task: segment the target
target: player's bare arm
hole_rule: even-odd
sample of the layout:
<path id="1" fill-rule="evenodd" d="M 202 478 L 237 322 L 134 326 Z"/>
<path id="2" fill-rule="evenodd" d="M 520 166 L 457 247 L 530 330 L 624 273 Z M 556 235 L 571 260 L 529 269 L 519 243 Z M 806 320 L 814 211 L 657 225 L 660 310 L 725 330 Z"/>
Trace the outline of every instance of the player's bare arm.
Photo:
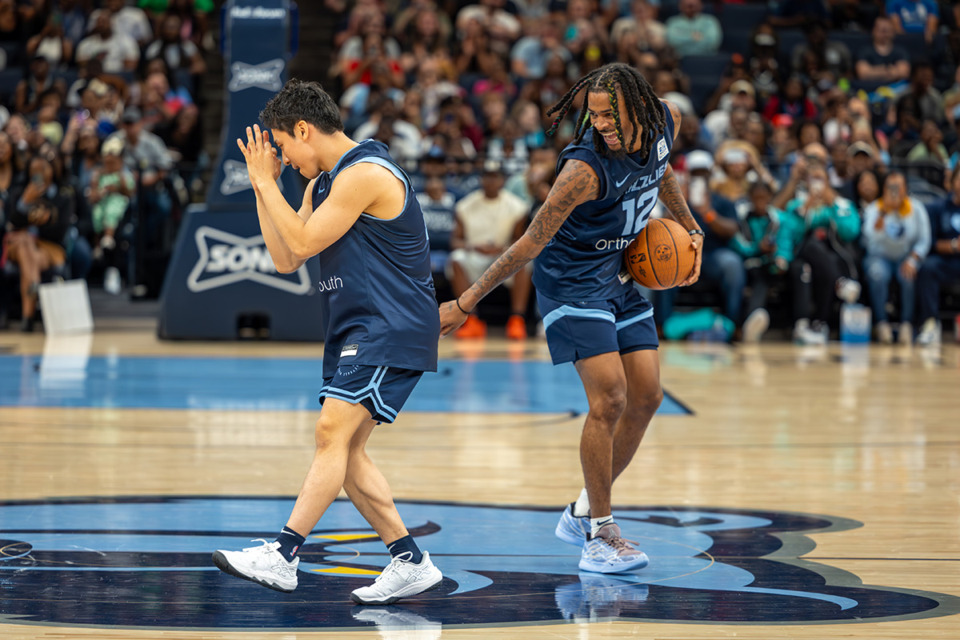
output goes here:
<path id="1" fill-rule="evenodd" d="M 599 197 L 599 180 L 594 170 L 586 163 L 576 160 L 566 162 L 543 204 L 522 236 L 505 251 L 468 290 L 461 295 L 458 301 L 446 302 L 440 306 L 441 326 L 441 336 L 445 336 L 462 324 L 466 317 L 464 311 L 470 311 L 491 291 L 534 259 L 552 238 L 577 205 Z"/>
<path id="2" fill-rule="evenodd" d="M 673 218 L 689 231 L 700 229 L 689 208 L 672 167 L 668 164 L 660 185 L 659 198 Z M 703 235 L 693 234 L 690 239 L 696 254 L 693 267 L 689 276 L 678 286 L 687 286 L 696 282 L 699 278 L 702 259 L 702 253 Z M 664 106 L 669 109 L 674 121 L 674 141 L 680 129 L 682 114 L 677 106 L 667 101 L 663 101 Z"/>
<path id="3" fill-rule="evenodd" d="M 265 134 L 255 125 L 252 130 L 248 128 L 247 148 L 240 144 L 246 158 L 251 180 L 264 203 L 264 210 L 282 240 L 290 250 L 294 262 L 299 264 L 328 247 L 342 237 L 364 211 L 378 217 L 390 217 L 401 211 L 404 194 L 402 183 L 383 167 L 368 163 L 360 163 L 341 172 L 331 186 L 329 196 L 308 216 L 303 205 L 300 212 L 293 210 L 281 193 L 272 172 L 276 153 Z"/>

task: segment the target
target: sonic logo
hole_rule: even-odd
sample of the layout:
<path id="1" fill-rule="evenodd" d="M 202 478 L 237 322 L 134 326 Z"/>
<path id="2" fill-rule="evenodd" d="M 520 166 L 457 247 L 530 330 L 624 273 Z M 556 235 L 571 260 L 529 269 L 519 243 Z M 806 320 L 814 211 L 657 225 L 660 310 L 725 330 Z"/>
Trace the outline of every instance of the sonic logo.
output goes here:
<path id="1" fill-rule="evenodd" d="M 317 629 L 409 624 L 440 629 L 441 625 L 498 626 L 604 619 L 692 623 L 851 624 L 945 616 L 960 613 L 960 598 L 930 592 L 866 585 L 854 574 L 802 559 L 816 547 L 807 533 L 828 534 L 863 526 L 853 520 L 795 513 L 672 506 L 619 508 L 615 514 L 625 536 L 636 541 L 652 560 L 647 568 L 622 576 L 578 572 L 580 550 L 553 537 L 559 509 L 450 503 L 400 502 L 409 530 L 445 575 L 439 590 L 417 597 L 416 607 L 354 607 L 348 593 L 373 579 L 390 560 L 385 546 L 349 502 L 336 500 L 301 548 L 297 591 L 284 595 L 220 573 L 210 562 L 213 549 L 258 546 L 251 538 L 272 539 L 293 505 L 293 498 L 136 497 L 0 503 L 0 611 L 2 623 L 184 629 Z"/>
<path id="2" fill-rule="evenodd" d="M 257 282 L 266 286 L 298 295 L 304 295 L 311 291 L 310 277 L 305 264 L 292 274 L 278 274 L 261 235 L 245 238 L 207 226 L 201 226 L 194 232 L 199 256 L 187 279 L 187 287 L 191 292 L 198 293 L 244 281 Z"/>

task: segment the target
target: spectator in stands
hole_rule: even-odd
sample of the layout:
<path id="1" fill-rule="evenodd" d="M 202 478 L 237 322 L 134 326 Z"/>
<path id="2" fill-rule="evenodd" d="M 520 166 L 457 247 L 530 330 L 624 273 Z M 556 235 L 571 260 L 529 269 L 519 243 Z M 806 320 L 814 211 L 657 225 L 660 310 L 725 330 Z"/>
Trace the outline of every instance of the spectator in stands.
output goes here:
<path id="1" fill-rule="evenodd" d="M 730 83 L 726 94 L 720 98 L 717 108 L 709 112 L 704 118 L 703 125 L 715 146 L 727 140 L 741 138 L 745 133 L 750 114 L 756 110 L 756 90 L 748 80 L 741 79 Z"/>
<path id="2" fill-rule="evenodd" d="M 456 28 L 460 31 L 466 30 L 466 25 L 472 21 L 478 21 L 483 31 L 489 35 L 490 39 L 500 44 L 513 44 L 521 35 L 521 24 L 517 17 L 505 10 L 506 0 L 479 0 L 478 4 L 471 4 L 462 7 L 456 15 Z"/>
<path id="3" fill-rule="evenodd" d="M 770 123 L 776 115 L 784 114 L 788 115 L 796 121 L 808 120 L 815 121 L 818 115 L 818 109 L 811 99 L 807 95 L 807 85 L 799 74 L 792 74 L 783 85 L 781 92 L 770 97 L 763 109 L 763 117 Z"/>
<path id="4" fill-rule="evenodd" d="M 170 122 L 154 131 L 163 140 L 171 157 L 192 193 L 199 194 L 203 191 L 202 173 L 209 167 L 210 159 L 204 149 L 204 132 L 198 107 L 193 104 L 185 104 L 174 116 Z"/>
<path id="5" fill-rule="evenodd" d="M 829 72 L 835 80 L 851 77 L 852 67 L 851 53 L 844 43 L 829 39 L 826 24 L 819 20 L 808 23 L 805 27 L 805 33 L 806 41 L 796 45 L 791 53 L 791 66 L 794 73 L 801 73 L 805 70 L 804 55 L 810 53 L 818 61 L 821 68 Z"/>
<path id="6" fill-rule="evenodd" d="M 758 92 L 760 100 L 765 101 L 771 96 L 778 93 L 782 84 L 784 74 L 779 61 L 779 36 L 774 27 L 768 22 L 762 22 L 756 26 L 751 39 L 748 66 L 749 79 Z"/>
<path id="7" fill-rule="evenodd" d="M 11 203 L 11 195 L 22 189 L 25 178 L 25 169 L 22 155 L 13 143 L 9 135 L 4 131 L 0 131 L 0 234 L 1 236 L 6 220 L 6 213 Z"/>
<path id="8" fill-rule="evenodd" d="M 189 88 L 195 95 L 199 86 L 199 77 L 206 71 L 206 65 L 199 47 L 182 33 L 182 20 L 178 14 L 167 14 L 162 18 L 158 31 L 158 37 L 154 39 L 145 47 L 143 57 L 146 62 L 160 57 L 164 60 L 171 75 L 175 76 L 180 72 L 188 73 L 193 80 Z"/>
<path id="9" fill-rule="evenodd" d="M 358 82 L 370 85 L 373 77 L 373 66 L 379 66 L 386 70 L 391 80 L 391 86 L 402 88 L 405 83 L 400 60 L 402 52 L 398 43 L 392 37 L 386 36 L 385 16 L 374 9 L 369 9 L 359 20 L 357 34 L 350 37 L 344 42 L 338 53 L 335 75 L 340 75 L 344 89 Z"/>
<path id="10" fill-rule="evenodd" d="M 955 169 L 951 175 L 949 193 L 945 199 L 931 206 L 932 238 L 931 251 L 923 262 L 916 279 L 916 288 L 919 304 L 918 318 L 921 329 L 917 339 L 919 345 L 938 345 L 941 340 L 941 329 L 939 319 L 941 289 L 943 285 L 960 282 L 960 169 Z"/>
<path id="11" fill-rule="evenodd" d="M 451 81 L 451 69 L 449 63 L 444 61 L 437 57 L 428 57 L 419 66 L 416 73 L 416 79 L 413 88 L 421 94 L 421 108 L 423 128 L 428 130 L 435 125 L 439 116 L 441 102 L 446 98 L 460 94 L 463 90 Z"/>
<path id="12" fill-rule="evenodd" d="M 776 248 L 776 238 L 779 227 L 779 217 L 781 213 L 770 205 L 773 192 L 765 182 L 758 179 L 749 185 L 748 194 L 750 203 L 745 216 L 739 220 L 740 229 L 730 242 L 730 247 L 740 255 L 744 262 L 750 294 L 746 306 L 746 317 L 742 329 L 743 341 L 749 343 L 758 342 L 769 326 L 770 318 L 766 305 L 769 291 L 783 275 L 776 267 L 773 259 Z"/>
<path id="13" fill-rule="evenodd" d="M 482 188 L 467 195 L 456 206 L 456 221 L 451 240 L 452 252 L 449 259 L 448 274 L 455 296 L 459 296 L 471 286 L 484 272 L 525 230 L 529 211 L 523 200 L 503 189 L 505 178 L 501 166 L 495 161 L 489 160 L 484 163 L 482 171 Z M 510 289 L 511 314 L 506 329 L 507 339 L 521 340 L 527 338 L 525 317 L 531 290 L 531 274 L 529 269 L 521 269 L 513 278 L 505 283 Z M 465 323 L 454 335 L 459 338 L 480 338 L 486 336 L 486 324 L 475 315 L 470 315 Z"/>
<path id="14" fill-rule="evenodd" d="M 102 149 L 102 164 L 93 171 L 87 196 L 92 206 L 92 223 L 97 242 L 95 256 L 102 255 L 106 268 L 104 279 L 104 289 L 109 293 L 116 295 L 121 289 L 117 232 L 120 224 L 126 214 L 136 190 L 136 184 L 133 174 L 123 163 L 123 142 L 117 137 L 113 137 L 104 142 Z"/>
<path id="15" fill-rule="evenodd" d="M 135 70 L 140 58 L 140 50 L 135 40 L 127 34 L 113 30 L 111 19 L 111 13 L 104 9 L 97 17 L 90 34 L 77 45 L 76 52 L 76 63 L 82 67 L 86 65 L 93 59 L 100 59 L 104 73 L 115 74 Z"/>
<path id="16" fill-rule="evenodd" d="M 42 273 L 54 268 L 62 267 L 66 261 L 65 239 L 75 208 L 75 201 L 62 192 L 55 182 L 53 164 L 42 156 L 34 156 L 29 163 L 26 184 L 18 193 L 12 193 L 8 207 L 9 216 L 8 231 L 4 237 L 4 250 L 7 260 L 19 267 L 22 314 L 21 329 L 26 332 L 34 330 L 39 288 Z"/>
<path id="17" fill-rule="evenodd" d="M 60 148 L 61 156 L 64 160 L 69 178 L 78 194 L 82 196 L 78 205 L 86 205 L 87 201 L 85 197 L 90 186 L 94 169 L 101 164 L 100 149 L 101 141 L 98 135 L 95 121 L 82 116 L 82 112 L 76 112 L 70 119 Z"/>
<path id="18" fill-rule="evenodd" d="M 89 16 L 88 23 L 91 27 L 96 24 L 99 13 L 108 12 L 110 16 L 113 29 L 118 32 L 127 34 L 134 39 L 141 48 L 145 47 L 154 38 L 154 28 L 148 15 L 142 8 L 128 4 L 123 0 L 103 0 L 103 8 L 94 10 Z"/>
<path id="19" fill-rule="evenodd" d="M 512 48 L 510 54 L 510 66 L 512 74 L 520 81 L 538 80 L 543 78 L 546 74 L 548 62 L 551 56 L 558 56 L 568 62 L 572 59 L 571 53 L 562 45 L 562 26 L 554 19 L 547 18 L 531 25 L 529 29 L 529 34 L 519 39 Z"/>
<path id="20" fill-rule="evenodd" d="M 879 16 L 875 19 L 871 34 L 871 44 L 862 48 L 857 54 L 855 69 L 857 79 L 873 86 L 887 85 L 906 80 L 910 75 L 910 65 L 908 53 L 901 47 L 894 43 L 895 30 L 892 21 L 887 16 Z"/>
<path id="21" fill-rule="evenodd" d="M 710 190 L 733 203 L 738 212 L 745 211 L 748 204 L 748 188 L 750 183 L 757 180 L 767 183 L 772 192 L 780 186 L 761 161 L 759 153 L 750 143 L 741 139 L 725 141 L 717 150 L 715 156 L 716 165 L 722 170 L 710 183 Z"/>
<path id="22" fill-rule="evenodd" d="M 912 323 L 914 314 L 915 296 L 914 282 L 921 264 L 929 252 L 931 241 L 929 216 L 926 209 L 920 201 L 909 196 L 904 175 L 898 171 L 892 171 L 884 180 L 881 198 L 868 206 L 864 213 L 862 241 L 866 250 L 864 265 L 877 341 L 888 345 L 894 340 L 886 311 L 890 282 L 895 273 L 899 284 L 901 296 L 899 342 L 905 345 L 911 344 L 913 337 Z"/>
<path id="23" fill-rule="evenodd" d="M 166 183 L 172 177 L 174 169 L 173 160 L 161 138 L 155 134 L 144 129 L 141 111 L 135 107 L 128 107 L 124 111 L 121 121 L 121 129 L 107 140 L 118 137 L 123 145 L 124 164 L 131 170 L 142 187 L 147 220 L 150 234 L 155 234 L 172 213 L 173 209 L 172 191 Z"/>
<path id="24" fill-rule="evenodd" d="M 88 20 L 88 14 L 84 7 L 85 3 L 81 0 L 59 0 L 57 3 L 57 9 L 52 12 L 52 15 L 59 15 L 64 37 L 70 42 L 74 51 L 77 45 L 87 34 L 86 28 Z"/>
<path id="25" fill-rule="evenodd" d="M 666 43 L 675 50 L 679 56 L 712 54 L 718 51 L 723 37 L 721 25 L 715 16 L 704 13 L 701 0 L 680 0 L 678 7 L 680 13 L 668 19 L 666 23 Z"/>
<path id="26" fill-rule="evenodd" d="M 441 264 L 445 265 L 447 256 L 451 247 L 451 238 L 455 225 L 455 207 L 457 200 L 456 194 L 447 189 L 445 180 L 441 177 L 435 176 L 427 179 L 424 184 L 424 189 L 416 191 L 416 197 L 420 204 L 426 226 L 428 231 L 431 253 L 440 252 L 442 260 Z"/>
<path id="27" fill-rule="evenodd" d="M 369 138 L 381 141 L 389 147 L 391 156 L 404 167 L 414 166 L 421 152 L 422 140 L 421 132 L 415 126 L 401 118 L 399 106 L 394 99 L 382 94 L 373 102 L 369 120 L 356 129 L 354 136 L 360 140 Z"/>
<path id="28" fill-rule="evenodd" d="M 655 18 L 655 9 L 648 0 L 631 0 L 630 5 L 630 15 L 618 18 L 613 22 L 610 31 L 611 41 L 614 47 L 618 49 L 622 46 L 626 48 L 642 52 L 660 52 L 666 45 L 666 26 Z"/>
<path id="29" fill-rule="evenodd" d="M 791 181 L 799 174 L 804 185 L 796 190 L 798 196 L 789 201 L 781 220 L 774 260 L 777 271 L 789 271 L 793 294 L 794 339 L 801 344 L 825 344 L 830 334 L 829 325 L 835 298 L 854 303 L 859 298 L 860 288 L 854 255 L 849 246 L 860 233 L 860 219 L 851 202 L 839 196 L 829 185 L 825 158 L 805 148 L 805 154 L 796 160 L 803 168 L 791 174 Z"/>
<path id="30" fill-rule="evenodd" d="M 865 206 L 879 197 L 880 186 L 878 174 L 876 170 L 876 158 L 874 149 L 864 142 L 856 142 L 846 148 L 847 159 L 847 173 L 850 177 L 844 184 L 841 190 L 842 195 L 853 201 L 854 205 L 862 212 Z"/>
<path id="31" fill-rule="evenodd" d="M 66 89 L 64 82 L 56 80 L 52 75 L 50 62 L 44 56 L 36 55 L 30 61 L 28 74 L 21 80 L 17 84 L 14 92 L 13 107 L 15 111 L 26 116 L 33 116 L 39 107 L 40 95 L 49 89 L 55 89 L 65 95 Z"/>
<path id="32" fill-rule="evenodd" d="M 712 156 L 706 151 L 692 151 L 685 157 L 685 165 L 689 178 L 680 184 L 693 215 L 704 234 L 700 280 L 708 286 L 719 289 L 722 301 L 722 314 L 739 325 L 746 278 L 742 258 L 727 245 L 739 229 L 736 210 L 730 201 L 710 189 L 709 179 L 714 163 Z M 657 325 L 662 326 L 672 314 L 677 289 L 654 292 L 654 306 Z"/>
<path id="33" fill-rule="evenodd" d="M 943 125 L 946 121 L 943 103 L 943 97 L 934 86 L 934 74 L 932 66 L 926 61 L 915 62 L 911 71 L 911 80 L 908 90 L 899 97 L 896 104 L 897 113 L 908 112 L 912 123 L 921 123 L 925 120 L 932 120 L 939 126 Z"/>
<path id="34" fill-rule="evenodd" d="M 449 45 L 452 32 L 452 25 L 449 17 L 440 12 L 432 0 L 426 0 L 420 3 L 412 5 L 398 14 L 393 26 L 393 32 L 402 49 L 401 66 L 407 75 L 415 73 L 421 64 L 428 59 L 436 56 L 445 57 L 449 56 Z"/>
<path id="35" fill-rule="evenodd" d="M 906 33 L 923 33 L 927 43 L 931 43 L 937 33 L 939 25 L 939 4 L 933 0 L 886 0 L 886 12 L 890 19 L 897 34 Z"/>
<path id="36" fill-rule="evenodd" d="M 949 154 L 943 143 L 943 134 L 939 126 L 935 121 L 928 119 L 923 121 L 920 132 L 920 141 L 907 153 L 906 158 L 909 163 L 931 164 L 946 167 L 949 160 Z M 942 186 L 937 183 L 937 187 Z"/>
<path id="37" fill-rule="evenodd" d="M 208 51 L 215 47 L 209 31 L 209 15 L 215 8 L 213 0 L 138 0 L 138 6 L 145 10 L 157 29 L 165 15 L 174 14 L 179 16 L 182 24 L 181 28 L 184 38 L 192 41 L 199 47 Z"/>
<path id="38" fill-rule="evenodd" d="M 825 147 L 818 143 L 811 143 L 800 147 L 801 151 L 795 153 L 790 163 L 790 171 L 788 179 L 774 197 L 772 205 L 778 209 L 785 210 L 789 202 L 794 199 L 805 200 L 806 196 L 806 187 L 808 183 L 808 168 L 813 165 L 823 166 L 825 172 L 829 161 L 829 155 Z"/>
<path id="39" fill-rule="evenodd" d="M 37 34 L 32 36 L 27 40 L 25 52 L 28 59 L 32 59 L 36 56 L 42 56 L 55 68 L 64 68 L 73 62 L 74 44 L 64 33 L 62 22 L 62 14 L 58 12 L 51 12 L 42 30 Z"/>

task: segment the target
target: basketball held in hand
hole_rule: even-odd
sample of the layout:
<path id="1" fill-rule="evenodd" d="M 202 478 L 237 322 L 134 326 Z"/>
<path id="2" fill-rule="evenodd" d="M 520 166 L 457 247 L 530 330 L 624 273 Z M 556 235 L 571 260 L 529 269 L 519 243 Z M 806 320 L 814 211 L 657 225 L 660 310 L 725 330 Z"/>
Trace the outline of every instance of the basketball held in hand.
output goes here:
<path id="1" fill-rule="evenodd" d="M 651 219 L 647 225 L 625 250 L 624 257 L 626 268 L 632 278 L 643 286 L 653 290 L 663 290 L 673 288 L 688 278 L 693 268 L 695 254 L 688 231 L 678 223 L 670 219 Z"/>

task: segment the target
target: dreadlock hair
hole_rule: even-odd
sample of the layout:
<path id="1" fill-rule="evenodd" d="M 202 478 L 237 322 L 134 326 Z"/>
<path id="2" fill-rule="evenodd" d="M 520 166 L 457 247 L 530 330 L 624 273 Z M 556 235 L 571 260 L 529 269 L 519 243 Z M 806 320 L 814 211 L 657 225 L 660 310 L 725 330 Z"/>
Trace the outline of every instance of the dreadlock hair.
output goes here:
<path id="1" fill-rule="evenodd" d="M 582 78 L 548 111 L 547 115 L 557 114 L 547 133 L 553 135 L 571 108 L 578 94 L 586 88 L 586 93 L 605 92 L 609 97 L 614 116 L 616 133 L 621 145 L 621 154 L 635 147 L 638 133 L 642 127 L 643 137 L 639 151 L 643 158 L 649 154 L 653 140 L 665 131 L 665 115 L 663 105 L 651 86 L 641 73 L 631 66 L 621 63 L 610 63 L 591 72 Z M 626 144 L 620 119 L 618 88 L 626 104 L 627 113 L 634 128 L 631 140 Z M 575 142 L 580 142 L 589 126 L 588 106 L 586 98 L 577 119 L 574 134 Z M 599 133 L 594 129 L 594 147 L 600 154 L 608 149 Z"/>

